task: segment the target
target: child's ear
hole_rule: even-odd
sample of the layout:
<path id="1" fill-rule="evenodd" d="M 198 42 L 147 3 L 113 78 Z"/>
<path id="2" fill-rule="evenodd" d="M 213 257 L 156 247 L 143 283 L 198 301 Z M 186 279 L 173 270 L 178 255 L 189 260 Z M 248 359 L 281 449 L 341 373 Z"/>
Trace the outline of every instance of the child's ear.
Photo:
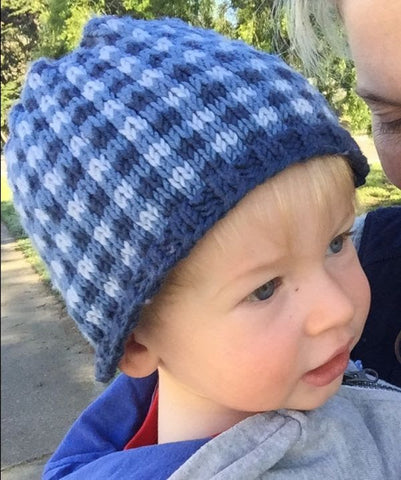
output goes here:
<path id="1" fill-rule="evenodd" d="M 151 374 L 158 368 L 158 358 L 147 345 L 137 340 L 142 336 L 136 334 L 135 329 L 130 335 L 125 344 L 124 353 L 119 363 L 119 369 L 128 376 L 142 378 Z"/>

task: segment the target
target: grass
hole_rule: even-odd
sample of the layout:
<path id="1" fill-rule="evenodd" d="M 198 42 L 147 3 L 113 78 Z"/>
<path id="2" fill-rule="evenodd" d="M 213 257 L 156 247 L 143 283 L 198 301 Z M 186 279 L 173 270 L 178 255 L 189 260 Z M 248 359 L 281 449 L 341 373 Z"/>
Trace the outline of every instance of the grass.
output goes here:
<path id="1" fill-rule="evenodd" d="M 39 275 L 43 282 L 50 286 L 50 278 L 46 268 L 43 262 L 32 245 L 21 225 L 18 214 L 15 209 L 12 202 L 12 194 L 6 180 L 4 174 L 1 177 L 1 220 L 7 227 L 11 235 L 16 241 L 17 249 L 21 251 Z"/>
<path id="2" fill-rule="evenodd" d="M 396 187 L 389 182 L 384 174 L 380 163 L 377 162 L 371 165 L 370 172 L 366 180 L 366 184 L 357 190 L 358 205 L 358 213 L 361 213 L 374 210 L 380 207 L 401 205 L 401 190 Z"/>
<path id="3" fill-rule="evenodd" d="M 1 217 L 2 221 L 7 227 L 12 236 L 16 239 L 17 247 L 24 255 L 39 275 L 44 282 L 50 285 L 50 280 L 46 268 L 27 237 L 20 223 L 17 212 L 15 210 L 12 201 L 12 194 L 3 174 L 1 177 Z M 395 205 L 401 205 L 401 191 L 392 185 L 386 178 L 382 170 L 380 163 L 376 163 L 371 166 L 371 170 L 367 178 L 366 184 L 358 189 L 358 213 L 361 213 L 373 210 L 379 207 Z"/>

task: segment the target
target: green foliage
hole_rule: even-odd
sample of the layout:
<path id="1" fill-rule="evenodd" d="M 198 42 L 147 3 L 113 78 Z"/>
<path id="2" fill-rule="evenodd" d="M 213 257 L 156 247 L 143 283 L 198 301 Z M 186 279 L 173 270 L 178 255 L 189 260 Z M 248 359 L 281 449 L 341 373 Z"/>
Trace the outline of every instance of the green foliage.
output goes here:
<path id="1" fill-rule="evenodd" d="M 342 104 L 342 108 L 339 115 L 341 119 L 353 133 L 367 133 L 371 134 L 372 130 L 371 117 L 370 111 L 366 104 L 355 92 L 353 86 L 348 90 L 345 98 Z"/>
<path id="2" fill-rule="evenodd" d="M 366 179 L 366 184 L 357 190 L 358 205 L 359 203 L 358 213 L 361 213 L 373 210 L 381 207 L 401 205 L 401 190 L 396 187 L 388 180 L 383 171 L 380 163 L 374 163 L 371 167 L 369 174 Z"/>
<path id="3" fill-rule="evenodd" d="M 14 80 L 10 80 L 7 84 L 2 84 L 1 91 L 1 146 L 3 146 L 7 138 L 8 129 L 7 124 L 7 115 L 10 108 L 15 101 L 18 97 L 21 87 L 21 83 L 22 75 Z"/>
<path id="4" fill-rule="evenodd" d="M 105 0 L 48 0 L 48 10 L 41 16 L 42 26 L 39 48 L 40 55 L 57 58 L 63 55 L 77 46 L 81 36 L 83 26 L 91 16 L 98 14 L 131 15 L 135 18 L 148 19 L 162 17 L 178 17 L 197 25 L 209 28 L 213 27 L 214 0 L 179 0 L 175 1 L 153 0 L 114 0 L 110 2 Z"/>
<path id="5" fill-rule="evenodd" d="M 302 65 L 291 49 L 287 28 L 287 22 L 284 12 L 279 12 L 273 17 L 272 11 L 274 0 L 261 1 L 249 0 L 232 0 L 231 5 L 235 8 L 237 21 L 236 30 L 236 36 L 260 49 L 273 53 L 279 54 L 286 61 L 295 68 L 302 71 Z M 319 77 L 309 79 L 322 92 L 345 126 L 355 133 L 371 133 L 371 122 L 370 113 L 366 105 L 355 93 L 355 69 L 352 63 L 331 55 L 323 66 Z M 320 31 L 320 36 L 324 35 Z"/>
<path id="6" fill-rule="evenodd" d="M 37 0 L 33 0 L 29 3 L 24 0 L 3 0 L 1 7 L 1 41 L 2 45 L 1 56 L 1 144 L 3 145 L 7 137 L 7 112 L 14 101 L 18 98 L 28 63 L 32 58 L 32 54 L 39 37 L 39 18 L 42 8 L 41 2 Z"/>
<path id="7" fill-rule="evenodd" d="M 39 16 L 41 9 L 40 1 L 33 1 L 28 4 L 23 0 L 3 0 L 1 7 L 1 40 L 2 44 L 1 59 L 2 68 L 1 71 L 1 83 L 3 85 L 20 77 L 26 71 L 26 63 L 31 57 L 31 53 L 34 46 L 38 39 L 39 33 Z"/>
<path id="8" fill-rule="evenodd" d="M 334 58 L 323 67 L 320 75 L 314 82 L 319 90 L 323 93 L 346 127 L 350 129 L 354 134 L 361 133 L 371 133 L 371 118 L 369 110 L 367 106 L 356 94 L 354 88 L 356 81 L 356 74 L 355 69 L 351 61 L 347 61 L 339 58 Z"/>
<path id="9" fill-rule="evenodd" d="M 7 227 L 13 237 L 18 240 L 27 238 L 26 234 L 20 223 L 19 217 L 14 208 L 13 204 L 11 200 L 7 201 L 1 201 L 1 213 L 2 221 Z"/>
<path id="10" fill-rule="evenodd" d="M 232 7 L 230 1 L 219 1 L 216 7 L 216 13 L 214 21 L 214 28 L 219 32 L 229 37 L 234 38 L 235 36 L 235 31 L 234 16 Z"/>
<path id="11" fill-rule="evenodd" d="M 50 285 L 50 277 L 46 268 L 43 262 L 29 240 L 20 222 L 19 216 L 13 204 L 11 191 L 4 175 L 2 173 L 1 178 L 1 217 L 2 221 L 7 228 L 11 235 L 16 241 L 17 247 L 23 254 L 31 264 L 40 277 L 46 284 Z"/>
<path id="12" fill-rule="evenodd" d="M 235 0 L 231 2 L 232 6 L 235 10 L 237 23 L 236 36 L 248 43 L 260 49 L 271 52 L 276 50 L 277 45 L 274 45 L 275 35 L 274 36 L 275 22 L 272 15 L 272 1 Z"/>
<path id="13" fill-rule="evenodd" d="M 104 13 L 105 1 L 85 0 L 48 0 L 48 8 L 43 14 L 41 18 L 41 23 L 42 27 L 38 49 L 41 56 L 45 56 L 53 58 L 58 58 L 77 46 L 81 36 L 83 26 L 92 15 Z"/>
<path id="14" fill-rule="evenodd" d="M 1 136 L 3 144 L 7 136 L 6 113 L 19 94 L 28 61 L 39 56 L 58 58 L 77 46 L 82 33 L 82 27 L 91 16 L 101 14 L 130 15 L 136 18 L 178 17 L 193 24 L 207 28 L 213 28 L 229 37 L 241 39 L 260 49 L 281 55 L 286 61 L 297 69 L 301 69 L 300 63 L 290 48 L 284 13 L 273 18 L 272 11 L 274 0 L 95 0 L 32 0 L 29 4 L 24 0 L 4 0 L 1 7 L 2 11 L 1 37 L 3 46 L 1 57 L 2 66 L 1 81 L 2 85 Z M 330 58 L 321 77 L 317 79 L 311 79 L 324 94 L 344 123 L 354 132 L 370 132 L 370 117 L 367 107 L 354 93 L 355 71 L 351 63 L 337 58 Z M 280 29 L 276 27 L 279 18 Z"/>
<path id="15" fill-rule="evenodd" d="M 213 27 L 213 13 L 215 5 L 215 0 L 178 0 L 174 1 L 156 0 L 123 0 L 122 4 L 125 10 L 124 14 L 129 14 L 137 18 L 142 18 L 147 19 L 165 17 L 178 17 L 193 24 L 207 28 Z"/>

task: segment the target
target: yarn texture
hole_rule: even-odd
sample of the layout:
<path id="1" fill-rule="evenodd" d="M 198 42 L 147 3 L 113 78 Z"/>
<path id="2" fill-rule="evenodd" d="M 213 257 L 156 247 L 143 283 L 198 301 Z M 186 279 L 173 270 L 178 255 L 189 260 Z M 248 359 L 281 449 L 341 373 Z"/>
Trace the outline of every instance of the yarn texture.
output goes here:
<path id="1" fill-rule="evenodd" d="M 114 374 L 127 337 L 137 323 L 141 308 L 157 291 L 170 269 L 189 252 L 196 242 L 250 190 L 289 166 L 318 155 L 344 154 L 353 170 L 356 185 L 362 184 L 368 171 L 367 162 L 348 132 L 341 127 L 322 96 L 302 77 L 277 57 L 257 50 L 240 41 L 229 40 L 216 32 L 193 27 L 178 19 L 144 20 L 104 16 L 91 19 L 86 26 L 79 47 L 59 60 L 41 59 L 32 64 L 19 102 L 13 108 L 9 116 L 10 136 L 5 149 L 9 181 L 13 191 L 14 201 L 25 229 L 48 267 L 54 285 L 62 294 L 69 313 L 96 351 L 96 378 L 107 382 Z"/>

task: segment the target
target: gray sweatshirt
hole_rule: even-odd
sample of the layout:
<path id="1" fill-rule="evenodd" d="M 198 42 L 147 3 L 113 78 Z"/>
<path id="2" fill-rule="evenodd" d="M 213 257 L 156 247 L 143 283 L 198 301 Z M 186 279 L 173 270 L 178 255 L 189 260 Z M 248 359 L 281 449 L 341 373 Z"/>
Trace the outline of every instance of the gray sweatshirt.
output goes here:
<path id="1" fill-rule="evenodd" d="M 342 386 L 337 394 L 321 407 L 315 410 L 305 412 L 286 410 L 257 414 L 246 419 L 213 439 L 202 447 L 171 476 L 169 480 L 236 480 L 254 480 L 258 479 L 283 480 L 401 480 L 401 391 L 381 382 L 367 387 L 357 386 Z"/>

